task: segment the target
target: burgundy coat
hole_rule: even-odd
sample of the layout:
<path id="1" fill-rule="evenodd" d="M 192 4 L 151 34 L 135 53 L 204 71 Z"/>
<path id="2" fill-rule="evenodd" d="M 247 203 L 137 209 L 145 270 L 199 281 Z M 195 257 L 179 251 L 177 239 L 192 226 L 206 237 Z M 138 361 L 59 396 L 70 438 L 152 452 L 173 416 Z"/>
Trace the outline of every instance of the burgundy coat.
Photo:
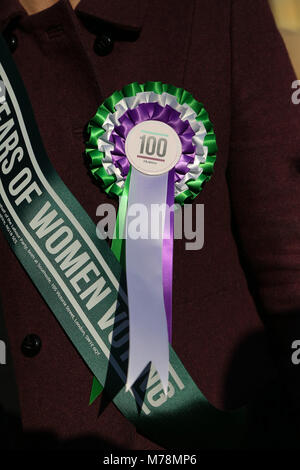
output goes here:
<path id="1" fill-rule="evenodd" d="M 219 150 L 214 175 L 195 202 L 205 204 L 205 244 L 201 251 L 186 251 L 182 240 L 175 241 L 174 265 L 173 347 L 194 380 L 212 404 L 221 408 L 235 408 L 247 402 L 273 374 L 271 353 L 264 336 L 264 327 L 259 316 L 295 311 L 300 308 L 300 178 L 300 108 L 291 103 L 291 85 L 295 76 L 266 0 L 163 0 L 112 0 L 108 1 L 82 0 L 74 13 L 67 0 L 61 0 L 48 10 L 28 17 L 16 0 L 0 0 L 0 24 L 13 51 L 13 56 L 26 86 L 49 158 L 63 180 L 96 223 L 96 207 L 108 199 L 90 179 L 83 160 L 85 126 L 103 100 L 116 90 L 131 82 L 160 81 L 184 87 L 203 103 L 214 125 Z M 19 392 L 24 431 L 50 433 L 59 439 L 91 436 L 127 449 L 154 449 L 160 447 L 141 436 L 111 402 L 98 417 L 99 402 L 88 407 L 92 375 L 9 248 L 1 233 L 1 298 L 12 351 Z M 43 343 L 39 354 L 31 358 L 22 355 L 20 345 L 29 332 L 38 335 Z M 104 31 L 114 39 L 114 49 L 109 53 L 108 39 L 102 35 Z"/>

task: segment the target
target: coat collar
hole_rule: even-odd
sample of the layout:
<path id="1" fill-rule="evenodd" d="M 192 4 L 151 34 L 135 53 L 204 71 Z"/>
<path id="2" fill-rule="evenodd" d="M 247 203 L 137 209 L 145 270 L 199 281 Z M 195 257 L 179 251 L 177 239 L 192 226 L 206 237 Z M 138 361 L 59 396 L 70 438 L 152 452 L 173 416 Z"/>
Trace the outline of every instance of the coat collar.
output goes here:
<path id="1" fill-rule="evenodd" d="M 0 23 L 1 31 L 3 31 L 8 24 L 15 19 L 20 16 L 22 16 L 26 15 L 26 13 L 22 6 L 20 4 L 18 0 L 1 0 L 0 5 Z"/>
<path id="2" fill-rule="evenodd" d="M 98 18 L 118 26 L 134 30 L 140 30 L 143 25 L 148 2 L 148 0 L 111 0 L 107 1 L 91 0 L 81 0 L 75 10 L 79 14 L 81 13 Z M 10 22 L 18 17 L 27 16 L 27 14 L 20 4 L 18 0 L 0 0 L 0 22 L 1 30 L 3 30 L 8 24 Z M 64 5 L 68 3 L 68 0 L 59 0 L 58 4 Z"/>
<path id="3" fill-rule="evenodd" d="M 91 0 L 81 0 L 76 9 L 76 11 L 84 13 L 101 19 L 112 24 L 126 28 L 136 30 L 140 30 L 143 25 L 148 2 L 148 0 L 111 0 L 107 1 Z"/>

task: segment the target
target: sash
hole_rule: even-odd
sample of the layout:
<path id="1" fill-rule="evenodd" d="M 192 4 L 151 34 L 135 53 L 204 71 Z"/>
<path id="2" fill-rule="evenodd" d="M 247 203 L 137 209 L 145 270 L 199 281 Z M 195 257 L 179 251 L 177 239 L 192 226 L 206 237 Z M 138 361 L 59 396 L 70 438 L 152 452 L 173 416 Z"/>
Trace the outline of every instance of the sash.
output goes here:
<path id="1" fill-rule="evenodd" d="M 170 359 L 168 393 L 164 394 L 157 371 L 152 367 L 127 393 L 125 389 L 126 375 L 128 363 L 128 333 L 128 316 L 124 277 L 121 266 L 105 241 L 98 238 L 94 224 L 54 170 L 45 152 L 25 88 L 3 38 L 0 38 L 0 77 L 6 89 L 5 99 L 0 99 L 0 226 L 11 248 L 77 350 L 99 382 L 104 385 L 107 394 L 124 416 L 136 426 L 137 431 L 165 448 L 237 448 L 243 440 L 247 425 L 247 408 L 231 412 L 223 412 L 212 406 L 194 382 L 170 345 Z"/>

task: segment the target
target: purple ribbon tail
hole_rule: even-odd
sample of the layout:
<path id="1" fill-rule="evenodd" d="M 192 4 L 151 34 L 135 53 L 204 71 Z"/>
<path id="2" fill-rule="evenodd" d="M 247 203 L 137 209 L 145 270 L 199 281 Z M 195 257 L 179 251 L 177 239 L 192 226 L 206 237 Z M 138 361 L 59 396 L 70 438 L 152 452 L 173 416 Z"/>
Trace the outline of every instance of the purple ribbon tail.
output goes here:
<path id="1" fill-rule="evenodd" d="M 169 171 L 168 177 L 167 198 L 166 205 L 167 203 L 167 209 L 170 208 L 170 213 L 166 212 L 163 243 L 163 264 L 162 268 L 163 278 L 163 282 L 164 302 L 167 321 L 169 342 L 171 345 L 172 339 L 172 289 L 173 267 L 173 250 L 174 228 L 174 212 L 173 208 L 174 202 L 174 175 L 175 171 L 174 168 Z"/>

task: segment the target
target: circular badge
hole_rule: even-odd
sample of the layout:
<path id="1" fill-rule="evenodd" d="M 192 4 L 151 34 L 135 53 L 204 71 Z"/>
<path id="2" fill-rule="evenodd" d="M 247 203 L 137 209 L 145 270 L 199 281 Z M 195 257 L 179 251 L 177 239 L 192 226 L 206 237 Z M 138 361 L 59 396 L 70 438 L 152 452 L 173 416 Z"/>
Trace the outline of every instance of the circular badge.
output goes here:
<path id="1" fill-rule="evenodd" d="M 180 158 L 182 151 L 182 146 L 178 135 L 172 127 L 162 121 L 148 120 L 135 125 L 128 134 L 125 144 L 125 149 L 127 157 L 132 166 L 139 171 L 147 175 L 159 175 L 167 172 L 175 166 Z"/>

